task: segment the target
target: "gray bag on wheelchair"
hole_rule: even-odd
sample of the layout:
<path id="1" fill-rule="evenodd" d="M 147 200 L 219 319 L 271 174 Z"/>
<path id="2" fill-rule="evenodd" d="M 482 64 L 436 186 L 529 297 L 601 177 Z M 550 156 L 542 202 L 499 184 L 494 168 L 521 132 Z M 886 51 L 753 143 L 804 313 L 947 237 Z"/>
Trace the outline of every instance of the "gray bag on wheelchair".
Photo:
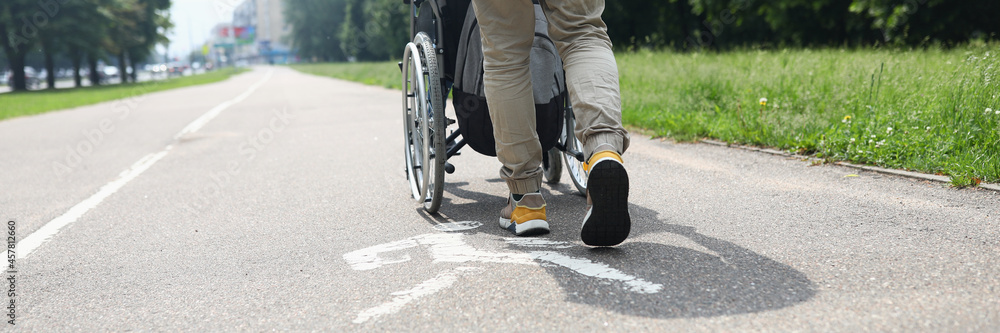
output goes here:
<path id="1" fill-rule="evenodd" d="M 469 6 L 464 22 L 455 60 L 455 80 L 453 88 L 453 102 L 460 131 L 467 144 L 482 155 L 496 156 L 493 128 L 484 92 L 483 78 L 484 74 L 482 47 L 479 27 L 472 6 Z M 553 147 L 559 138 L 562 128 L 567 95 L 562 63 L 554 43 L 548 36 L 547 21 L 539 5 L 535 3 L 535 34 L 531 52 L 530 67 L 531 72 L 538 134 L 543 151 L 547 151 Z"/>

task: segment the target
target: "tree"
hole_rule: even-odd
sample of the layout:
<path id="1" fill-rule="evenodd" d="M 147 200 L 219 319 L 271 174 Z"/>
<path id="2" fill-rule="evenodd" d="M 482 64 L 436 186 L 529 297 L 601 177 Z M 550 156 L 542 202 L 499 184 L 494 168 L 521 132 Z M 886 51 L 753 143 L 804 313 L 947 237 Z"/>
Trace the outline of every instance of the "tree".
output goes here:
<path id="1" fill-rule="evenodd" d="M 962 1 L 927 0 L 853 0 L 850 7 L 851 13 L 869 18 L 871 30 L 878 32 L 878 38 L 880 42 L 896 44 L 915 45 L 931 41 L 937 41 L 949 44 L 960 43 L 974 38 L 996 39 L 1000 33 L 1000 22 L 995 15 L 1000 12 L 1000 2 L 984 0 Z"/>
<path id="2" fill-rule="evenodd" d="M 164 11 L 170 7 L 170 0 L 3 0 L 0 4 L 0 35 L 4 38 L 3 49 L 5 57 L 14 75 L 13 90 L 26 90 L 24 70 L 28 53 L 37 48 L 41 49 L 48 78 L 48 88 L 54 88 L 55 64 L 62 54 L 68 57 L 74 68 L 74 79 L 77 86 L 81 85 L 80 68 L 85 56 L 90 70 L 92 83 L 98 84 L 97 62 L 107 51 L 116 56 L 123 76 L 126 72 L 126 59 L 134 63 L 147 57 L 156 44 L 165 41 L 164 33 L 171 25 Z"/>
<path id="3" fill-rule="evenodd" d="M 365 26 L 371 26 L 372 22 L 366 20 L 364 13 L 362 3 L 366 0 L 345 0 L 344 15 L 344 19 L 340 22 L 339 37 L 341 50 L 347 56 L 348 60 L 368 59 L 373 58 L 366 49 L 372 38 L 372 34 L 366 30 Z"/>
<path id="4" fill-rule="evenodd" d="M 13 75 L 13 83 L 12 90 L 18 91 L 27 89 L 24 69 L 26 56 L 37 41 L 38 29 L 37 25 L 43 22 L 47 22 L 48 18 L 44 12 L 36 22 L 32 22 L 31 11 L 35 5 L 34 1 L 24 0 L 5 0 L 0 3 L 0 36 L 4 38 L 3 49 L 8 59 L 8 63 Z"/>
<path id="5" fill-rule="evenodd" d="M 362 2 L 364 15 L 368 23 L 365 26 L 365 31 L 369 34 L 368 38 L 367 49 L 378 60 L 390 59 L 397 59 L 402 57 L 402 48 L 409 40 L 409 6 L 397 0 L 367 0 Z"/>
<path id="6" fill-rule="evenodd" d="M 691 13 L 692 8 L 687 0 L 644 1 L 640 0 L 607 1 L 605 12 L 603 16 L 608 27 L 608 33 L 617 49 L 657 48 L 678 40 L 682 41 L 693 33 L 698 25 L 698 18 Z"/>
<path id="7" fill-rule="evenodd" d="M 141 43 L 131 46 L 127 51 L 129 58 L 129 63 L 132 68 L 131 74 L 133 82 L 136 81 L 137 70 L 136 65 L 139 62 L 145 61 L 151 54 L 155 46 L 159 44 L 164 44 L 169 42 L 164 33 L 174 26 L 166 13 L 170 6 L 170 0 L 139 0 L 142 7 L 142 15 L 141 19 L 138 23 L 138 31 L 141 37 Z"/>
<path id="8" fill-rule="evenodd" d="M 800 46 L 812 46 L 837 45 L 854 42 L 858 44 L 867 44 L 871 42 L 873 35 L 868 34 L 867 23 L 864 18 L 853 14 L 849 11 L 850 1 L 846 0 L 786 0 L 774 2 L 761 1 L 757 11 L 763 16 L 775 37 L 775 42 Z"/>
<path id="9" fill-rule="evenodd" d="M 66 9 L 67 20 L 78 23 L 72 25 L 74 30 L 70 38 L 63 40 L 66 46 L 67 52 L 72 64 L 75 87 L 82 87 L 82 78 L 80 73 L 85 57 L 95 58 L 91 69 L 91 81 L 96 81 L 96 58 L 101 52 L 101 41 L 106 33 L 106 24 L 100 23 L 107 19 L 101 11 L 97 1 L 91 0 L 85 1 L 72 1 L 73 6 Z"/>
<path id="10" fill-rule="evenodd" d="M 289 41 L 293 48 L 297 49 L 299 54 L 304 57 L 317 59 L 323 61 L 343 61 L 347 59 L 340 45 L 340 28 L 345 16 L 345 0 L 285 0 L 284 10 L 285 20 L 292 26 Z"/>
<path id="11" fill-rule="evenodd" d="M 946 1 L 941 0 L 618 0 L 607 2 L 603 16 L 616 49 L 622 50 L 671 48 L 678 49 L 696 49 L 709 48 L 722 50 L 745 46 L 788 46 L 805 47 L 862 46 L 886 44 L 909 45 L 934 44 L 953 45 L 975 39 L 1000 39 L 1000 21 L 995 17 L 1000 11 L 1000 1 L 988 0 Z M 399 56 L 398 50 L 407 40 L 409 9 L 397 0 L 286 0 L 286 18 L 293 27 L 290 39 L 301 55 L 327 61 L 341 61 L 348 57 L 360 60 L 386 59 Z"/>
<path id="12" fill-rule="evenodd" d="M 104 41 L 104 46 L 117 60 L 121 83 L 126 83 L 128 78 L 126 60 L 128 50 L 134 47 L 141 46 L 143 42 L 142 34 L 139 31 L 140 22 L 142 21 L 143 5 L 139 0 L 111 0 L 105 5 L 111 19 L 106 22 L 108 26 L 108 33 Z"/>
<path id="13" fill-rule="evenodd" d="M 87 33 L 92 31 L 84 27 L 88 26 L 90 16 L 87 11 L 89 3 L 85 1 L 72 1 L 63 3 L 52 1 L 39 6 L 49 17 L 47 24 L 39 25 L 38 39 L 43 54 L 45 70 L 48 74 L 46 80 L 48 89 L 55 89 L 55 60 L 56 56 L 70 51 L 76 40 L 88 39 Z"/>

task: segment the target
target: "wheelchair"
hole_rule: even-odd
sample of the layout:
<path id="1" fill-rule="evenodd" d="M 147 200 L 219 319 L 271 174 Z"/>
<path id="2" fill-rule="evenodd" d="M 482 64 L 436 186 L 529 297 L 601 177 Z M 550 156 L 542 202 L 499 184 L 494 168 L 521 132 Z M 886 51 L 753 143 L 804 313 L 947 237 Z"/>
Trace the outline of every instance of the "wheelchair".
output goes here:
<path id="1" fill-rule="evenodd" d="M 406 176 L 414 199 L 421 203 L 428 213 L 435 214 L 441 206 L 445 174 L 455 173 L 455 166 L 448 162 L 450 158 L 459 154 L 461 149 L 468 146 L 485 155 L 495 156 L 492 129 L 488 124 L 479 126 L 463 125 L 478 118 L 463 111 L 466 107 L 459 101 L 453 102 L 457 120 L 446 116 L 446 101 L 456 82 L 456 62 L 462 62 L 458 48 L 466 21 L 472 18 L 470 0 L 404 0 L 410 7 L 410 41 L 404 48 L 403 61 L 399 63 L 402 79 L 403 138 Z M 549 126 L 538 125 L 540 138 L 552 138 L 543 142 L 543 179 L 550 184 L 559 183 L 565 166 L 572 182 L 581 196 L 586 194 L 587 178 L 583 165 L 584 157 L 582 144 L 574 134 L 575 120 L 564 80 L 559 91 L 560 99 L 555 111 L 558 115 Z M 559 61 L 558 68 L 552 69 L 561 75 L 563 70 Z M 466 38 L 479 38 L 479 34 L 467 34 Z M 481 133 L 484 128 L 488 130 L 488 134 Z M 550 129 L 543 134 L 542 128 Z"/>

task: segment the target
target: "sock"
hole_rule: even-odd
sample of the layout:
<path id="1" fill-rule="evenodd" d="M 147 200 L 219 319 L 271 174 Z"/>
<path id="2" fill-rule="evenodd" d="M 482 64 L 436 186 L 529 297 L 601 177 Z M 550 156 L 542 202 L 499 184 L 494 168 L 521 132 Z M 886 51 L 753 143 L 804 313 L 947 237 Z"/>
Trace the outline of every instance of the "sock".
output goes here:
<path id="1" fill-rule="evenodd" d="M 523 197 L 526 194 L 512 194 L 513 199 L 516 201 L 520 201 Z M 539 192 L 531 192 L 534 193 L 541 193 Z"/>

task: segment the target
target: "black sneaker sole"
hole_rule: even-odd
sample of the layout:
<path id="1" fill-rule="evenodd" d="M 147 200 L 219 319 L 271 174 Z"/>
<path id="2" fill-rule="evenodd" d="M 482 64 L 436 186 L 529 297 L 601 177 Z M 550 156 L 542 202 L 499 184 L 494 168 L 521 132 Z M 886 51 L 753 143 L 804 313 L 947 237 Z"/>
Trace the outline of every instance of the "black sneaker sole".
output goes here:
<path id="1" fill-rule="evenodd" d="M 593 204 L 589 216 L 585 219 L 581 233 L 582 242 L 591 246 L 613 246 L 621 243 L 629 236 L 631 224 L 628 206 L 629 179 L 626 171 L 621 164 L 611 161 L 602 161 L 593 166 L 588 177 L 588 191 Z"/>

